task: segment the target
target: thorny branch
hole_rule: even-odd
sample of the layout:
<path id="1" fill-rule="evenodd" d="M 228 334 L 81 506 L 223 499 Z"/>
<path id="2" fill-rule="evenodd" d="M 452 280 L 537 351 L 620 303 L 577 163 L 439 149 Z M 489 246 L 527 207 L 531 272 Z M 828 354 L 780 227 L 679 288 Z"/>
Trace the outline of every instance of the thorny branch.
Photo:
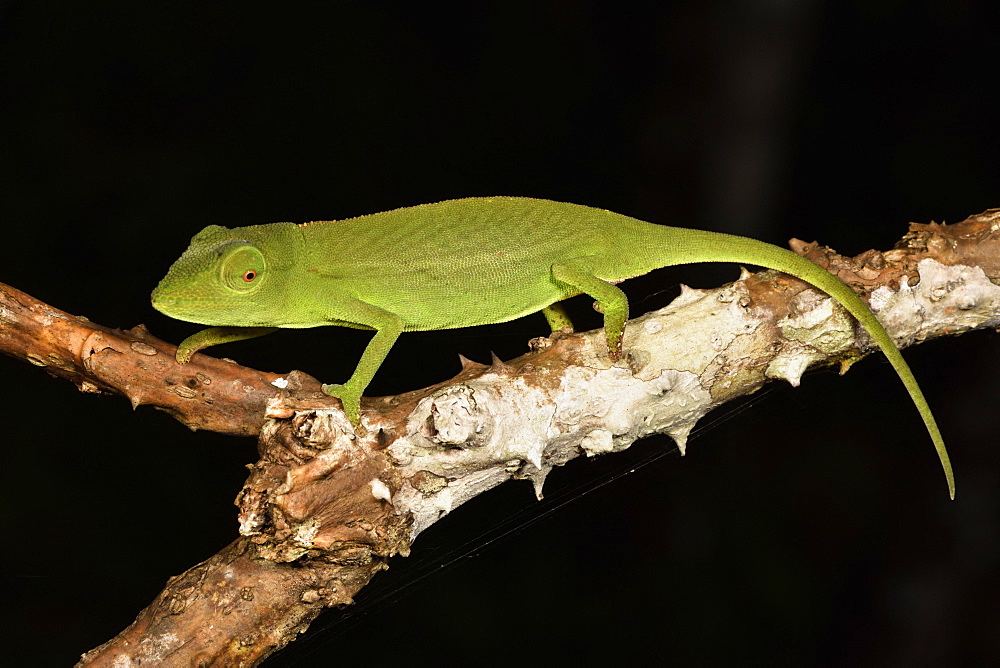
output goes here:
<path id="1" fill-rule="evenodd" d="M 601 331 L 535 339 L 532 353 L 488 367 L 464 360 L 462 373 L 447 382 L 404 395 L 362 400 L 364 429 L 356 436 L 339 410 L 339 402 L 321 394 L 318 381 L 302 373 L 269 374 L 199 354 L 185 367 L 174 362 L 175 347 L 151 336 L 142 326 L 126 331 L 108 329 L 51 307 L 0 283 L 0 350 L 74 382 L 82 391 L 121 394 L 134 405 L 156 405 L 190 427 L 238 435 L 259 435 L 260 456 L 238 499 L 241 536 L 214 557 L 169 580 L 163 592 L 120 635 L 84 655 L 81 664 L 114 665 L 169 661 L 173 665 L 254 665 L 293 640 L 325 607 L 346 605 L 393 554 L 407 554 L 413 538 L 459 504 L 510 478 L 531 479 L 539 494 L 548 471 L 576 457 L 623 450 L 640 437 L 657 432 L 670 433 L 683 451 L 691 426 L 710 409 L 779 377 L 796 384 L 808 365 L 839 363 L 843 370 L 870 350 L 865 333 L 826 297 L 793 278 L 765 270 L 714 290 L 685 290 L 670 306 L 628 322 L 625 359 L 612 367 L 606 358 Z M 903 346 L 936 337 L 1000 325 L 1000 209 L 993 209 L 953 225 L 915 224 L 893 250 L 844 257 L 823 246 L 792 240 L 793 249 L 830 270 L 868 299 L 891 335 Z"/>

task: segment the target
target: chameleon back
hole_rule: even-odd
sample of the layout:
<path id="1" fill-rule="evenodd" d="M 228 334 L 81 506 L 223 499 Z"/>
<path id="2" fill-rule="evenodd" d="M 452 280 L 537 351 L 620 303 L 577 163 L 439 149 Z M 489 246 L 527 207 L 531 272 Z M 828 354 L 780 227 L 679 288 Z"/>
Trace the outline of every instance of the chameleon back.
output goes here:
<path id="1" fill-rule="evenodd" d="M 309 274 L 315 277 L 316 285 L 343 290 L 361 300 L 402 316 L 406 330 L 434 330 L 508 321 L 539 310 L 578 292 L 552 279 L 551 266 L 554 260 L 603 255 L 612 243 L 604 232 L 614 223 L 656 226 L 606 211 L 578 205 L 525 198 L 495 197 L 454 200 L 405 208 L 344 220 L 302 224 Z"/>

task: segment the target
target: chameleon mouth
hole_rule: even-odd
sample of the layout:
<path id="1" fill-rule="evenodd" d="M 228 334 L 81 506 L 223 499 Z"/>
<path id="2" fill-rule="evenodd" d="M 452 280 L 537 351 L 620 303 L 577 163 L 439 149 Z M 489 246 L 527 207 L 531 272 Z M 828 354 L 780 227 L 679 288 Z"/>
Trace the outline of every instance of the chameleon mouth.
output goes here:
<path id="1" fill-rule="evenodd" d="M 182 299 L 160 295 L 155 289 L 151 297 L 151 305 L 158 311 L 172 318 L 199 324 L 214 324 L 203 319 L 203 307 L 213 305 L 211 301 L 207 300 L 187 298 Z"/>
<path id="2" fill-rule="evenodd" d="M 161 296 L 155 290 L 151 296 L 151 303 L 154 309 L 174 319 L 186 322 L 215 327 L 249 327 L 270 326 L 269 324 L 249 319 L 238 314 L 231 313 L 232 304 L 219 300 L 202 298 Z"/>
<path id="3" fill-rule="evenodd" d="M 179 299 L 163 295 L 158 288 L 151 294 L 151 305 L 157 310 L 167 315 L 173 316 L 178 311 Z"/>
<path id="4" fill-rule="evenodd" d="M 167 315 L 170 315 L 169 311 L 174 302 L 175 301 L 168 298 L 165 298 L 158 294 L 158 290 L 154 290 L 151 296 L 151 304 L 153 308 Z"/>

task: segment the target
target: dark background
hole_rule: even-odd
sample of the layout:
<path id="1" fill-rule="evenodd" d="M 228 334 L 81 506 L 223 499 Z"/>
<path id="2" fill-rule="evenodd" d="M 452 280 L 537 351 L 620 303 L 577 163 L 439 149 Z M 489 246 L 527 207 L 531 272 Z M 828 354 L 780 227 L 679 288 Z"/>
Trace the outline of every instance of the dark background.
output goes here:
<path id="1" fill-rule="evenodd" d="M 954 221 L 1000 204 L 995 2 L 682 1 L 653 8 L 564 1 L 392 5 L 340 2 L 257 11 L 243 2 L 167 8 L 164 4 L 0 2 L 0 279 L 54 305 L 108 326 L 146 325 L 175 342 L 197 329 L 152 311 L 147 294 L 202 226 L 341 218 L 451 197 L 506 193 L 580 202 L 658 222 L 728 231 L 783 244 L 792 236 L 824 242 L 847 254 L 891 246 L 911 221 Z M 943 665 L 1000 663 L 1000 506 L 995 397 L 998 343 L 993 333 L 925 344 L 905 352 L 940 421 L 957 470 L 958 500 L 950 503 L 932 445 L 889 365 L 872 358 L 841 378 L 831 371 L 812 372 L 797 390 L 777 384 L 743 412 L 722 408 L 681 459 L 667 438 L 652 438 L 615 457 L 573 463 L 553 474 L 541 505 L 527 483 L 511 483 L 463 507 L 424 535 L 359 597 L 361 614 L 325 613 L 302 640 L 268 665 L 406 661 L 409 665 L 640 662 L 651 656 L 677 664 Z M 206 558 L 236 537 L 234 498 L 255 455 L 254 441 L 188 431 L 161 413 L 114 398 L 87 395 L 23 362 L 2 357 L 3 399 L 3 656 L 34 665 L 67 665 L 126 626 L 173 575 Z M 374 396 L 422 387 L 457 373 L 459 352 L 479 361 L 519 355 L 546 324 L 539 315 L 504 326 L 404 335 L 368 392 Z M 284 332 L 216 352 L 276 372 L 299 367 L 331 383 L 347 378 L 367 340 L 363 332 L 324 329 Z M 668 304 L 680 281 L 707 288 L 735 278 L 734 266 L 674 268 L 630 283 L 635 314 Z M 516 532 L 443 569 L 450 551 L 520 511 Z M 657 452 L 665 456 L 586 495 L 621 467 Z M 397 589 L 427 571 L 434 574 L 402 592 Z M 583 301 L 584 325 L 599 324 Z"/>

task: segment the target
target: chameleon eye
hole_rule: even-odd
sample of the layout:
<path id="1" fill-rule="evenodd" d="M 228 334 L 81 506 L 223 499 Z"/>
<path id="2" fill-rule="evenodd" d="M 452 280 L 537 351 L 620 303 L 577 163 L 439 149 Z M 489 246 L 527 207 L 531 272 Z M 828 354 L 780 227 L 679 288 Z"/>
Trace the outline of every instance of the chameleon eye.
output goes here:
<path id="1" fill-rule="evenodd" d="M 235 242 L 227 248 L 222 249 L 223 257 L 218 267 L 218 276 L 221 283 L 230 289 L 242 294 L 247 294 L 258 289 L 266 280 L 267 264 L 265 259 L 260 251 L 246 242 Z"/>

